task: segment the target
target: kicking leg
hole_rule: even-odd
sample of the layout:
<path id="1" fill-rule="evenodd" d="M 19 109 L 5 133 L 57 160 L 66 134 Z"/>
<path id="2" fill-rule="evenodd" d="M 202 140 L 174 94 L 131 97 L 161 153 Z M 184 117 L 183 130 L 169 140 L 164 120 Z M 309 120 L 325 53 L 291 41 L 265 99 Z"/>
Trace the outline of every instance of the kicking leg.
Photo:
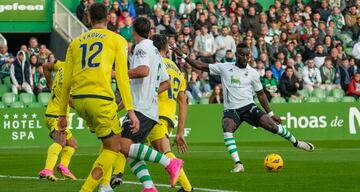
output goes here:
<path id="1" fill-rule="evenodd" d="M 302 149 L 306 151 L 314 151 L 315 149 L 314 145 L 308 142 L 302 141 L 297 140 L 291 133 L 288 129 L 281 125 L 277 125 L 269 115 L 265 114 L 260 117 L 260 121 L 259 122 L 261 127 L 275 134 L 277 134 L 289 141 L 296 147 L 300 149 Z"/>

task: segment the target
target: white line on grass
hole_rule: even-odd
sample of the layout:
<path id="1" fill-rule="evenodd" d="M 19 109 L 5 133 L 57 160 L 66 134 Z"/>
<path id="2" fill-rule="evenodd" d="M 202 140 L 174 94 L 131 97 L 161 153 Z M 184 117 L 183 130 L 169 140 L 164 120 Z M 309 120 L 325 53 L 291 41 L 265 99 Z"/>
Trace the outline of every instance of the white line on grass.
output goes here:
<path id="1" fill-rule="evenodd" d="M 17 179 L 23 179 L 34 180 L 38 180 L 39 178 L 40 177 L 23 176 L 18 176 L 4 175 L 0 175 L 0 178 Z M 223 190 L 217 189 L 199 188 L 193 188 L 197 191 L 215 192 L 241 192 L 239 191 L 235 191 Z M 126 184 L 135 185 L 141 185 L 143 184 L 139 182 L 127 181 L 122 181 Z M 163 187 L 170 187 L 170 185 L 162 184 L 155 184 L 156 186 Z M 85 181 L 85 179 L 81 178 L 76 179 L 79 181 Z M 62 178 L 61 180 L 63 180 Z"/>

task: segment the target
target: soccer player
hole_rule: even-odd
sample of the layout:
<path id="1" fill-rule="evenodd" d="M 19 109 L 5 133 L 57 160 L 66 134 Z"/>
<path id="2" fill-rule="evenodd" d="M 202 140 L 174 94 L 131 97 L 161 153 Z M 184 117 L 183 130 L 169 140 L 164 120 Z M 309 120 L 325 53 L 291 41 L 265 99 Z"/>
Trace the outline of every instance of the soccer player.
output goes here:
<path id="1" fill-rule="evenodd" d="M 174 186 L 181 170 L 183 162 L 179 159 L 170 158 L 163 154 L 143 144 L 149 133 L 159 120 L 158 105 L 158 94 L 166 90 L 170 87 L 169 77 L 163 65 L 162 58 L 158 50 L 148 38 L 150 30 L 150 20 L 140 17 L 134 20 L 133 29 L 133 36 L 136 44 L 133 55 L 130 61 L 130 65 L 129 76 L 131 80 L 131 94 L 134 99 L 133 102 L 136 115 L 140 121 L 140 129 L 137 133 L 132 132 L 127 116 L 124 120 L 122 126 L 123 128 L 121 142 L 121 151 L 128 159 L 131 169 L 144 185 L 144 192 L 156 192 L 157 190 L 154 185 L 151 177 L 146 167 L 144 160 L 159 163 L 165 167 L 170 176 L 170 186 Z"/>
<path id="2" fill-rule="evenodd" d="M 224 133 L 224 141 L 227 149 L 232 158 L 235 163 L 235 165 L 231 172 L 244 172 L 244 167 L 239 157 L 234 136 L 233 134 L 243 121 L 255 127 L 261 127 L 290 141 L 295 147 L 308 151 L 314 151 L 314 145 L 308 142 L 297 140 L 290 132 L 290 131 L 280 124 L 281 120 L 279 116 L 274 115 L 274 113 L 271 109 L 268 101 L 263 89 L 258 72 L 247 64 L 251 58 L 250 51 L 246 45 L 241 43 L 237 45 L 236 56 L 236 61 L 232 63 L 206 64 L 200 61 L 189 58 L 178 49 L 173 47 L 173 51 L 187 61 L 192 66 L 200 70 L 209 72 L 213 75 L 220 75 L 223 89 L 224 105 L 224 109 L 222 122 L 222 126 Z M 265 109 L 266 113 L 257 107 L 253 99 L 253 91 L 256 92 L 257 98 L 259 99 L 261 106 Z"/>
<path id="3" fill-rule="evenodd" d="M 46 112 L 45 117 L 46 124 L 50 131 L 49 136 L 55 141 L 49 146 L 45 166 L 45 168 L 39 172 L 39 178 L 46 178 L 52 181 L 56 181 L 59 179 L 53 174 L 53 169 L 58 159 L 60 152 L 62 152 L 60 162 L 57 166 L 57 169 L 60 174 L 71 179 L 76 180 L 76 177 L 72 174 L 68 168 L 68 166 L 75 151 L 77 147 L 77 143 L 71 132 L 67 126 L 64 132 L 60 132 L 57 124 L 59 115 L 59 100 L 61 95 L 62 89 L 62 84 L 63 70 L 64 62 L 58 60 L 54 62 L 50 62 L 43 64 L 44 72 L 45 77 L 49 88 L 51 88 L 51 98 L 49 101 Z M 51 75 L 52 71 L 56 72 L 56 74 L 53 82 Z M 65 109 L 68 115 L 70 108 Z"/>
<path id="4" fill-rule="evenodd" d="M 187 150 L 187 145 L 184 136 L 184 131 L 187 112 L 186 92 L 186 81 L 175 63 L 166 57 L 168 50 L 168 45 L 166 35 L 153 35 L 151 38 L 155 47 L 159 50 L 162 57 L 163 64 L 170 77 L 171 86 L 168 90 L 163 92 L 158 95 L 159 119 L 158 123 L 152 128 L 146 140 L 150 142 L 153 147 L 170 158 L 177 158 L 171 151 L 170 143 L 168 134 L 174 129 L 174 124 L 176 112 L 176 103 L 179 103 L 179 108 L 178 127 L 174 143 L 177 147 L 180 153 L 185 153 Z M 192 191 L 192 187 L 184 171 L 182 169 L 179 176 L 179 182 L 182 187 L 179 191 L 180 192 Z M 114 174 L 111 185 L 114 188 L 120 184 L 119 177 L 121 179 L 122 173 L 114 171 Z M 122 169 L 117 169 L 117 165 L 115 163 L 115 170 L 124 170 Z"/>
<path id="5" fill-rule="evenodd" d="M 139 122 L 133 109 L 127 65 L 127 44 L 126 40 L 117 34 L 107 30 L 107 8 L 101 3 L 94 3 L 89 9 L 89 18 L 91 22 L 92 29 L 76 38 L 70 43 L 66 56 L 66 62 L 63 68 L 63 81 L 61 98 L 58 124 L 60 131 L 64 131 L 67 126 L 67 104 L 70 98 L 70 90 L 72 95 L 73 107 L 77 112 L 87 123 L 91 132 L 95 133 L 98 139 L 102 141 L 103 148 L 95 162 L 90 173 L 82 187 L 81 192 L 93 191 L 98 184 L 111 169 L 114 161 L 119 154 L 120 146 L 120 125 L 117 110 L 117 105 L 114 100 L 115 97 L 110 85 L 112 68 L 115 64 L 115 70 L 118 88 L 119 88 L 125 108 L 128 112 L 129 124 L 129 128 L 133 132 L 139 131 Z"/>

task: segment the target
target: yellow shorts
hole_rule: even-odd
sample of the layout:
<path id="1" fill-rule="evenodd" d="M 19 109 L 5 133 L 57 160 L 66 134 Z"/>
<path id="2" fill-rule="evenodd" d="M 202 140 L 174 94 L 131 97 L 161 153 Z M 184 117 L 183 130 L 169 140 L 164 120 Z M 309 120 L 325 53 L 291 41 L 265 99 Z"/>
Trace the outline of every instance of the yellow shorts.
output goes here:
<path id="1" fill-rule="evenodd" d="M 58 118 L 54 117 L 45 117 L 45 121 L 47 126 L 50 131 L 50 138 L 51 136 L 52 138 L 51 133 L 56 130 L 57 131 L 59 130 L 58 125 Z M 65 130 L 66 134 L 67 132 L 66 140 L 67 140 L 71 139 L 72 135 L 72 133 L 68 126 Z M 69 124 L 69 121 L 68 122 Z"/>
<path id="2" fill-rule="evenodd" d="M 98 138 L 103 138 L 111 135 L 112 134 L 120 134 L 121 132 L 119 120 L 117 112 L 117 107 L 116 102 L 103 99 L 95 98 L 81 98 L 77 99 L 73 99 L 74 108 L 77 112 L 79 116 L 85 120 L 91 132 L 95 133 Z"/>
<path id="3" fill-rule="evenodd" d="M 152 142 L 161 139 L 165 137 L 168 137 L 169 133 L 170 132 L 171 132 L 173 128 L 172 126 L 168 121 L 164 119 L 160 119 L 158 123 L 153 127 L 146 139 L 147 143 L 151 143 Z"/>

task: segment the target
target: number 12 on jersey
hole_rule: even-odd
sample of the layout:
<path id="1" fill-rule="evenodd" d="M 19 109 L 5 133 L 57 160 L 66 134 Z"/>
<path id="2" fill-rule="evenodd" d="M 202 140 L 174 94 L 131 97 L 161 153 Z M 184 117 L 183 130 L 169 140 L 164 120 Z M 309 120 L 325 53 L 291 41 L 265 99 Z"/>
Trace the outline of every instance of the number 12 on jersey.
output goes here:
<path id="1" fill-rule="evenodd" d="M 86 63 L 87 64 L 89 68 L 94 68 L 99 66 L 100 64 L 100 62 L 93 63 L 93 59 L 101 52 L 103 48 L 103 44 L 100 42 L 94 42 L 89 46 L 89 50 L 88 48 L 88 44 L 85 43 L 80 45 L 80 47 L 82 50 L 81 59 L 82 69 L 86 67 Z M 87 54 L 90 54 L 87 60 L 86 62 Z"/>
<path id="2" fill-rule="evenodd" d="M 180 84 L 180 80 L 176 77 L 173 78 L 169 75 L 171 82 L 172 80 L 171 87 L 172 88 L 168 89 L 168 98 L 171 99 L 176 100 L 176 97 L 179 90 Z"/>

